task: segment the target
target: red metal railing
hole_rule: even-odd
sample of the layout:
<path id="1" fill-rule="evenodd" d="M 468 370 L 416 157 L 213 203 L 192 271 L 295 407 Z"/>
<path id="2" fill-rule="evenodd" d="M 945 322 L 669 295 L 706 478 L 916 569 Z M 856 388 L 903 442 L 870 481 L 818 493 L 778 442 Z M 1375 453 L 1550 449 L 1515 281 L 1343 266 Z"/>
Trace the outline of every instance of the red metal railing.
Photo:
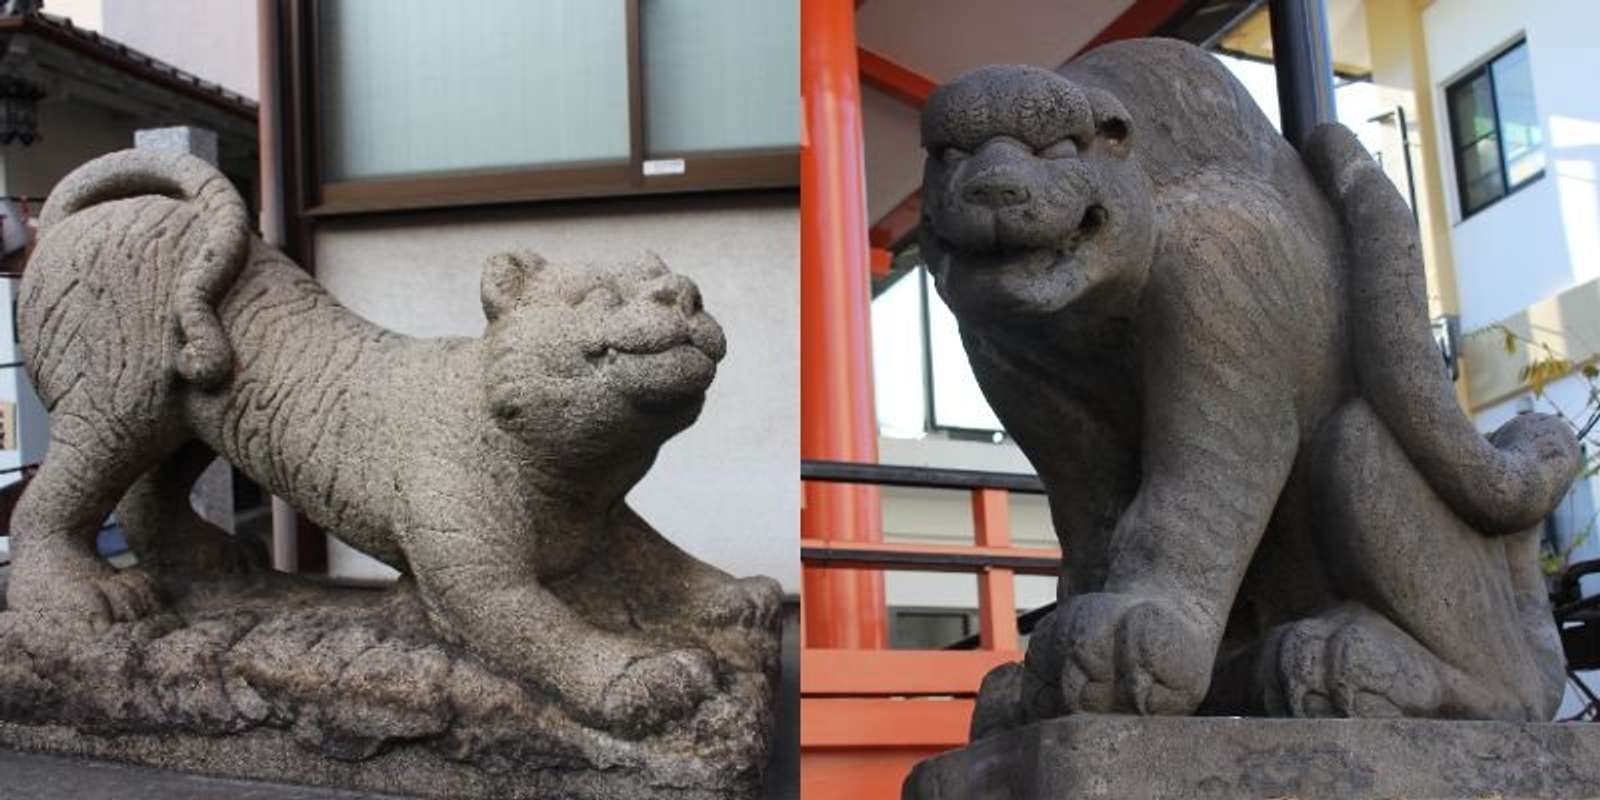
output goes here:
<path id="1" fill-rule="evenodd" d="M 802 564 L 805 572 L 835 569 L 903 570 L 970 573 L 979 578 L 977 650 L 864 650 L 803 647 L 801 658 L 801 769 L 803 798 L 899 798 L 900 785 L 916 761 L 965 744 L 977 688 L 990 668 L 1022 658 L 1015 600 L 1015 577 L 1019 574 L 1058 575 L 1061 558 L 1059 549 L 1017 547 L 1012 544 L 1009 505 L 1011 492 L 1043 492 L 1034 476 L 828 462 L 804 462 L 803 480 L 964 490 L 970 493 L 975 535 L 972 546 L 856 542 L 814 538 L 802 539 Z"/>

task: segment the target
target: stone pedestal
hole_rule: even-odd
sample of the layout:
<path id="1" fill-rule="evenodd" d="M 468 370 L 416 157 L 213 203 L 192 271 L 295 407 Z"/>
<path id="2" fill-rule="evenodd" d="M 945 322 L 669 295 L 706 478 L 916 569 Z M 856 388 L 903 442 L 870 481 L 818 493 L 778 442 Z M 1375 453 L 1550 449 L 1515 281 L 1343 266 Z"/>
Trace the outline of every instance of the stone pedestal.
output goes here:
<path id="1" fill-rule="evenodd" d="M 1080 716 L 1053 720 L 989 738 L 919 764 L 904 784 L 904 800 L 1082 800 L 1095 799 L 1188 800 L 1406 798 L 1410 800 L 1542 800 L 1600 798 L 1600 726 L 1581 724 L 1523 724 L 1413 720 L 1321 720 Z"/>
<path id="2" fill-rule="evenodd" d="M 219 148 L 217 132 L 208 129 L 190 126 L 175 126 L 166 128 L 143 129 L 135 131 L 135 148 L 187 153 L 201 158 L 214 166 L 219 165 Z"/>
<path id="3" fill-rule="evenodd" d="M 775 673 L 729 668 L 721 692 L 704 702 L 690 718 L 674 721 L 640 738 L 624 738 L 584 725 L 540 690 L 495 673 L 474 656 L 435 637 L 409 584 L 383 590 L 340 588 L 273 575 L 200 584 L 160 614 L 97 633 L 67 629 L 21 611 L 0 611 L 0 748 L 114 761 L 219 776 L 439 799 L 571 800 L 752 800 L 758 796 L 769 751 Z M 0 797 L 9 797 L 6 779 L 0 775 Z"/>
<path id="4" fill-rule="evenodd" d="M 22 753 L 0 749 L 0 797 L 34 800 L 217 800 L 222 797 L 231 800 L 410 800 L 399 795 L 316 788 L 283 783 L 208 777 L 181 772 L 128 765 L 116 762 Z"/>

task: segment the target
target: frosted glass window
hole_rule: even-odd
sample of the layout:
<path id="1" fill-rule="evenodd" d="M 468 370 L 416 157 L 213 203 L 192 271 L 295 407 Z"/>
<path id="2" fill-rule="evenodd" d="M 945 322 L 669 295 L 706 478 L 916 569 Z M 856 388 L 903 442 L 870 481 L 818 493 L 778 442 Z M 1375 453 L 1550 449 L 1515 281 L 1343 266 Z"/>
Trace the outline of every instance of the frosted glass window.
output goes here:
<path id="1" fill-rule="evenodd" d="M 325 0 L 319 4 L 318 70 L 323 128 L 322 177 L 332 181 L 482 170 L 625 162 L 629 157 L 628 46 L 624 0 L 474 0 L 464 3 L 441 3 L 436 0 Z"/>
<path id="2" fill-rule="evenodd" d="M 642 69 L 645 87 L 645 138 L 650 156 L 799 147 L 799 0 L 641 0 Z"/>

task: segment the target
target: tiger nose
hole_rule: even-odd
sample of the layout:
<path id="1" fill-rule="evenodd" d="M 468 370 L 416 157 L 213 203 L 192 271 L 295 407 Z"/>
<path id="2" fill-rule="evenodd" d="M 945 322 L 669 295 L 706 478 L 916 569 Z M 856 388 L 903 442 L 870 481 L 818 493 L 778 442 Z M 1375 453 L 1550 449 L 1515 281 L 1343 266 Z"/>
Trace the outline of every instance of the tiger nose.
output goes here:
<path id="1" fill-rule="evenodd" d="M 697 286 L 688 278 L 675 274 L 664 277 L 649 293 L 649 297 L 657 303 L 678 310 L 687 315 L 698 313 L 702 308 L 702 299 Z"/>
<path id="2" fill-rule="evenodd" d="M 1024 204 L 1030 200 L 1030 192 L 1021 182 L 1011 175 L 991 171 L 974 177 L 962 192 L 962 197 L 967 203 L 992 209 L 997 209 Z"/>

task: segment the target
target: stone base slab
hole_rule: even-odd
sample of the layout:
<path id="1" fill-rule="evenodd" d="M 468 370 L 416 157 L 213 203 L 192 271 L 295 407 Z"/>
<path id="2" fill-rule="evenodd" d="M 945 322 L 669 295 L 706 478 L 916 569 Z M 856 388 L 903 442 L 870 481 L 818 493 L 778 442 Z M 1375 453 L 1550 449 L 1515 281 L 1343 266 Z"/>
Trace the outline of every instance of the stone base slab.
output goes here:
<path id="1" fill-rule="evenodd" d="M 1179 800 L 1403 798 L 1409 800 L 1573 800 L 1600 798 L 1600 724 L 1525 724 L 1415 720 L 1320 720 L 1080 716 L 1052 720 L 995 736 L 918 764 L 904 785 L 903 800 L 1085 800 L 1092 798 Z"/>
<path id="2" fill-rule="evenodd" d="M 188 596 L 155 616 L 90 636 L 17 611 L 0 612 L 0 748 L 114 761 L 193 773 L 427 798 L 710 800 L 751 800 L 758 795 L 769 746 L 776 674 L 733 670 L 723 673 L 723 692 L 705 701 L 694 715 L 636 740 L 585 727 L 537 689 L 496 673 L 472 655 L 435 638 L 409 585 L 381 591 L 337 588 L 269 576 L 194 586 Z M 0 775 L 0 797 L 8 797 L 5 777 Z"/>
<path id="3" fill-rule="evenodd" d="M 106 761 L 23 753 L 0 749 L 0 797 L 33 800 L 234 800 L 408 800 L 398 795 L 315 788 L 282 783 L 210 777 Z"/>

